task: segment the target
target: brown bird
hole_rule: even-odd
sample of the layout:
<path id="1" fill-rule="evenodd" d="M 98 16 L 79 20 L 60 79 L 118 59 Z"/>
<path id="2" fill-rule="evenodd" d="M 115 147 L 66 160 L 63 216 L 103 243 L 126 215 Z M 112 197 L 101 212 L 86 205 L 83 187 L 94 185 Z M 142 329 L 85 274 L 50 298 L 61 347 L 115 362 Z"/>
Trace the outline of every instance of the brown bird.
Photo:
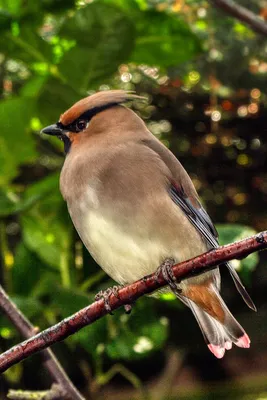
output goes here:
<path id="1" fill-rule="evenodd" d="M 59 122 L 43 129 L 43 133 L 58 136 L 64 143 L 66 158 L 61 172 L 60 183 L 61 192 L 67 203 L 70 216 L 81 239 L 95 260 L 111 278 L 122 285 L 131 283 L 155 271 L 167 259 L 172 258 L 176 263 L 196 256 L 218 245 L 216 229 L 206 211 L 201 205 L 196 191 L 190 178 L 178 160 L 146 127 L 144 123 L 134 112 L 122 105 L 126 101 L 139 98 L 135 95 L 119 90 L 96 93 L 79 101 L 61 115 Z M 224 357 L 225 349 L 231 349 L 233 343 L 240 347 L 246 348 L 250 347 L 250 339 L 243 329 L 230 312 L 220 295 L 220 274 L 218 268 L 184 280 L 178 284 L 179 292 L 175 295 L 192 310 L 210 350 L 218 358 Z M 233 267 L 226 263 L 238 290 L 249 307 L 255 310 L 255 306 L 246 291 Z M 170 270 L 164 272 L 166 277 Z"/>

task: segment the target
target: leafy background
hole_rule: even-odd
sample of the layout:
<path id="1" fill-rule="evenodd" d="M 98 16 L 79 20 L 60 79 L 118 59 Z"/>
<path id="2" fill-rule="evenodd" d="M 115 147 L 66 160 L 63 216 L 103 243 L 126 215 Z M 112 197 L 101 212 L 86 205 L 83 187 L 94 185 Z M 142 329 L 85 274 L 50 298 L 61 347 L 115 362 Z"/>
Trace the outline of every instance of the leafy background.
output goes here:
<path id="1" fill-rule="evenodd" d="M 213 9 L 207 1 L 185 0 L 97 0 L 93 1 L 57 0 L 24 1 L 20 0 L 0 0 L 0 208 L 1 282 L 14 301 L 36 326 L 45 328 L 92 302 L 95 292 L 113 284 L 89 256 L 75 232 L 58 189 L 59 172 L 64 160 L 62 144 L 54 138 L 47 138 L 39 133 L 42 127 L 57 121 L 61 113 L 80 98 L 99 90 L 118 88 L 133 90 L 147 97 L 147 104 L 134 102 L 130 105 L 145 121 L 152 132 L 177 155 L 188 171 L 218 229 L 222 243 L 228 243 L 266 228 L 267 218 L 266 204 L 267 186 L 266 159 L 266 92 L 267 52 L 266 41 L 239 22 Z M 245 309 L 228 276 L 223 272 L 223 290 L 226 301 L 252 338 L 252 347 L 249 351 L 234 349 L 219 361 L 209 354 L 196 324 L 188 310 L 168 295 L 159 300 L 144 298 L 137 302 L 130 317 L 119 310 L 114 316 L 108 316 L 54 347 L 57 355 L 73 381 L 87 398 L 114 398 L 192 399 L 222 398 L 241 399 L 267 399 L 266 374 L 267 358 L 266 343 L 266 295 L 267 283 L 265 269 L 266 256 L 263 252 L 259 264 L 259 255 L 253 254 L 245 260 L 234 262 L 260 310 L 256 315 Z M 1 381 L 2 396 L 8 388 L 41 389 L 49 387 L 50 383 L 36 356 L 6 371 Z M 0 317 L 0 345 L 2 352 L 21 339 L 5 318 Z M 259 0 L 245 0 L 241 3 L 266 19 L 267 3 Z"/>

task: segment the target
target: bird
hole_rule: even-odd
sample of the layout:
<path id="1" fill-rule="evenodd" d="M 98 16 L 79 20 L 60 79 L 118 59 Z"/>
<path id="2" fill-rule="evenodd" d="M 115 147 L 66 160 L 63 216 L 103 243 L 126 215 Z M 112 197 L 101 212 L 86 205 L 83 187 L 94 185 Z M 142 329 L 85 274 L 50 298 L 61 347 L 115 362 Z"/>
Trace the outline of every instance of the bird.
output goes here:
<path id="1" fill-rule="evenodd" d="M 188 174 L 173 153 L 150 132 L 141 118 L 124 103 L 143 98 L 134 93 L 121 90 L 108 90 L 97 92 L 78 101 L 62 114 L 57 122 L 42 129 L 42 133 L 56 136 L 63 141 L 66 155 L 60 176 L 60 190 L 65 201 L 72 221 L 83 243 L 100 267 L 115 281 L 121 285 L 129 284 L 155 272 L 169 260 L 176 263 L 192 258 L 218 246 L 218 236 L 215 226 L 201 203 L 195 188 Z M 228 309 L 220 294 L 221 281 L 219 267 L 183 280 L 177 284 L 176 296 L 191 310 L 198 323 L 209 350 L 218 358 L 222 358 L 227 350 L 231 349 L 233 343 L 240 348 L 250 348 L 250 338 Z M 249 307 L 256 311 L 255 306 L 232 265 L 225 262 L 237 289 Z M 165 270 L 165 276 L 170 278 L 171 268 Z"/>

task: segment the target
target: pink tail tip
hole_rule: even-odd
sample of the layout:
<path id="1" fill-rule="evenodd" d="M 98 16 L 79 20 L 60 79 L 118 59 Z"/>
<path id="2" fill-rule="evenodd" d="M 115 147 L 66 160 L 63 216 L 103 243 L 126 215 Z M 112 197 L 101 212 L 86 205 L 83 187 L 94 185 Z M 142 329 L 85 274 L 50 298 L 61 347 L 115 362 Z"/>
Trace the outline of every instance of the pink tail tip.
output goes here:
<path id="1" fill-rule="evenodd" d="M 219 359 L 223 357 L 225 353 L 225 349 L 219 346 L 210 344 L 209 343 L 208 347 L 211 352 Z"/>
<path id="2" fill-rule="evenodd" d="M 244 334 L 241 338 L 240 337 L 236 343 L 235 342 L 236 346 L 243 348 L 249 348 L 250 346 L 250 339 L 247 334 Z"/>

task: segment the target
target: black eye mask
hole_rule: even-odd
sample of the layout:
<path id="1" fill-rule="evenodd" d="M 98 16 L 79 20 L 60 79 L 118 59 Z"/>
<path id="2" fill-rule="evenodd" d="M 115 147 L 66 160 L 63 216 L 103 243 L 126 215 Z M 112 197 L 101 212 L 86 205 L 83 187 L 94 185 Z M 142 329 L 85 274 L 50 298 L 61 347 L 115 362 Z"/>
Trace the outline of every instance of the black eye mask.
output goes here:
<path id="1" fill-rule="evenodd" d="M 77 134 L 83 131 L 87 128 L 88 124 L 93 117 L 100 112 L 107 109 L 119 104 L 119 102 L 114 102 L 112 103 L 106 104 L 102 106 L 92 108 L 92 109 L 88 110 L 82 114 L 75 120 L 69 124 L 65 125 L 59 121 L 55 124 L 53 124 L 42 129 L 42 133 L 48 134 L 53 136 L 57 136 L 58 138 L 64 142 L 64 150 L 66 154 L 69 152 L 71 145 L 71 141 L 65 132 L 72 132 Z"/>
<path id="2" fill-rule="evenodd" d="M 60 122 L 57 123 L 58 128 L 62 129 L 64 131 L 70 131 L 74 133 L 78 133 L 83 131 L 87 126 L 90 121 L 93 117 L 94 116 L 100 112 L 112 107 L 118 104 L 119 103 L 110 103 L 100 107 L 96 107 L 86 111 L 70 124 L 66 125 L 64 125 Z"/>

